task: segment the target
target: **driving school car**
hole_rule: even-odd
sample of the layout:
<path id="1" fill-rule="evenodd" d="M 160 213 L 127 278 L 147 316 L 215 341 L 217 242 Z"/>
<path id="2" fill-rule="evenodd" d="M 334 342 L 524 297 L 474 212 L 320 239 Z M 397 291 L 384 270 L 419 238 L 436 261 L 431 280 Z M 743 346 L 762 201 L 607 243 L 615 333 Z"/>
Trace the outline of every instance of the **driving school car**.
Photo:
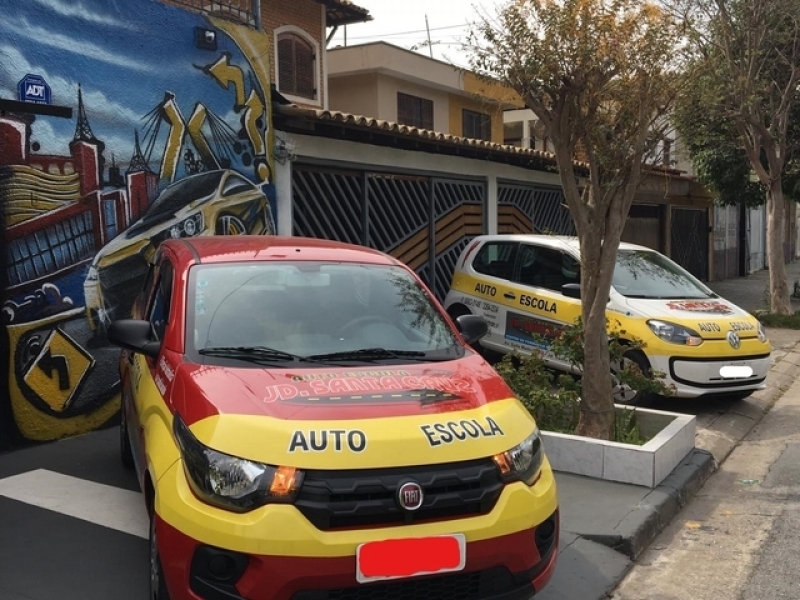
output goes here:
<path id="1" fill-rule="evenodd" d="M 418 598 L 430 591 L 443 600 L 528 598 L 546 585 L 555 567 L 559 534 L 557 488 L 535 422 L 492 368 L 468 346 L 487 331 L 483 319 L 469 315 L 452 322 L 413 272 L 394 259 L 375 251 L 334 242 L 267 236 L 214 237 L 169 240 L 160 245 L 131 319 L 113 322 L 108 339 L 121 346 L 122 407 L 120 433 L 122 462 L 135 467 L 150 515 L 151 598 L 313 600 L 332 598 Z"/>
<path id="2" fill-rule="evenodd" d="M 690 398 L 709 395 L 742 398 L 764 387 L 770 360 L 771 347 L 761 324 L 755 317 L 718 295 L 664 255 L 645 247 L 622 243 L 618 252 L 607 309 L 608 322 L 629 341 L 641 340 L 645 347 L 625 353 L 625 360 L 634 362 L 645 372 L 657 371 L 664 374 L 664 384 L 673 387 L 676 396 Z M 580 294 L 580 251 L 576 238 L 544 235 L 489 235 L 476 237 L 463 251 L 456 265 L 451 287 L 444 304 L 451 317 L 471 314 L 483 316 L 489 324 L 489 333 L 478 342 L 483 348 L 501 353 L 542 351 L 546 363 L 568 371 L 572 366 L 549 350 L 549 339 L 562 327 L 574 324 L 581 313 Z M 636 392 L 618 385 L 615 389 L 616 401 L 637 401 Z"/>

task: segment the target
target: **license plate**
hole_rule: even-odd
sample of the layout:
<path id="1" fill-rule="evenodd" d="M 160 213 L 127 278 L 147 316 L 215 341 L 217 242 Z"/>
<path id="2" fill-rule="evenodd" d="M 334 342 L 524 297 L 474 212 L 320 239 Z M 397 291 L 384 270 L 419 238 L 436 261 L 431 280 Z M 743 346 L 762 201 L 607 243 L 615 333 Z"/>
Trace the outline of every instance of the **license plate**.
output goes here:
<path id="1" fill-rule="evenodd" d="M 363 583 L 381 580 L 413 577 L 423 575 L 464 570 L 466 560 L 466 542 L 464 534 L 455 535 L 378 541 L 365 543 L 357 547 L 356 560 L 356 577 L 358 582 Z"/>
<path id="2" fill-rule="evenodd" d="M 727 379 L 747 378 L 753 376 L 753 370 L 751 366 L 732 364 L 721 366 L 720 371 L 720 377 Z"/>

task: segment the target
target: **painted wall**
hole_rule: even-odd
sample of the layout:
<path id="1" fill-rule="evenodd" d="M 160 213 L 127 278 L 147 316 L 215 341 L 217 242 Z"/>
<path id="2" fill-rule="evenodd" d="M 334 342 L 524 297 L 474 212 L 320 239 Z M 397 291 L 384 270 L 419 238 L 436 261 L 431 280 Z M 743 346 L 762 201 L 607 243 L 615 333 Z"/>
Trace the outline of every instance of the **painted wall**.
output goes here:
<path id="1" fill-rule="evenodd" d="M 164 238 L 214 234 L 265 233 L 273 231 L 272 133 L 269 126 L 270 43 L 267 36 L 250 28 L 177 8 L 154 0 L 31 0 L 5 3 L 0 24 L 0 99 L 17 100 L 18 83 L 30 73 L 44 78 L 51 88 L 52 104 L 73 108 L 72 119 L 0 111 L 0 203 L 3 220 L 4 294 L 2 312 L 7 348 L 8 391 L 0 397 L 0 449 L 13 441 L 43 441 L 86 432 L 114 421 L 119 409 L 118 352 L 104 337 L 109 321 L 127 316 L 146 269 L 146 260 Z M 204 48 L 197 41 L 198 29 L 214 32 L 217 48 Z"/>

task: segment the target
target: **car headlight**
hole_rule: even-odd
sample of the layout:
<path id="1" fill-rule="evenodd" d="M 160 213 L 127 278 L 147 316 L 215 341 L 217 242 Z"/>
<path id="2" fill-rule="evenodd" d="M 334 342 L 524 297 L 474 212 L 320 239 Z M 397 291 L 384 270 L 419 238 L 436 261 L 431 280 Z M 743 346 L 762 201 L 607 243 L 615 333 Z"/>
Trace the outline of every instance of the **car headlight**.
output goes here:
<path id="1" fill-rule="evenodd" d="M 510 482 L 515 481 L 522 481 L 528 485 L 533 485 L 539 477 L 544 456 L 544 450 L 538 427 L 524 441 L 507 451 L 493 456 L 493 460 L 497 466 L 504 481 Z"/>
<path id="2" fill-rule="evenodd" d="M 173 432 L 181 453 L 185 473 L 190 485 L 197 496 L 208 503 L 217 507 L 237 512 L 246 512 L 269 503 L 290 503 L 294 501 L 302 484 L 304 473 L 292 467 L 277 467 L 229 455 L 212 449 L 202 444 L 192 433 L 179 415 L 175 414 L 173 421 Z"/>
<path id="3" fill-rule="evenodd" d="M 695 331 L 681 325 L 669 322 L 657 320 L 648 320 L 647 323 L 653 333 L 663 340 L 668 342 L 690 346 L 700 346 L 703 342 L 702 337 Z"/>
<path id="4" fill-rule="evenodd" d="M 765 343 L 766 343 L 768 339 L 766 331 L 762 323 L 758 321 L 758 338 L 760 342 Z"/>
<path id="5" fill-rule="evenodd" d="M 169 236 L 174 239 L 185 237 L 193 237 L 199 234 L 204 229 L 204 219 L 202 213 L 197 213 L 172 226 L 169 231 Z"/>

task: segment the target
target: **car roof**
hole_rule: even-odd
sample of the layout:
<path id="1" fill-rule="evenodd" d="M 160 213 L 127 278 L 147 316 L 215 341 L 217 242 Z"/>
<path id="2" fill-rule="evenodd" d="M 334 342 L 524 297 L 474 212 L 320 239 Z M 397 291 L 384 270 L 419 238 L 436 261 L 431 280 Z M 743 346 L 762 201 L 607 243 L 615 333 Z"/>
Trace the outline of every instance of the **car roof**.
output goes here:
<path id="1" fill-rule="evenodd" d="M 291 236 L 253 235 L 239 236 L 204 236 L 163 241 L 162 247 L 174 253 L 179 262 L 217 263 L 280 260 L 305 261 L 332 261 L 362 263 L 380 265 L 397 265 L 401 263 L 388 255 L 373 249 L 345 243 L 320 239 Z"/>
<path id="2" fill-rule="evenodd" d="M 579 251 L 579 242 L 577 236 L 550 235 L 544 234 L 497 234 L 493 235 L 484 235 L 475 237 L 475 241 L 487 242 L 488 241 L 510 241 L 536 243 L 540 245 L 558 249 L 567 249 L 572 251 L 577 254 Z M 620 242 L 619 250 L 636 250 L 655 251 L 651 248 L 625 242 Z"/>

